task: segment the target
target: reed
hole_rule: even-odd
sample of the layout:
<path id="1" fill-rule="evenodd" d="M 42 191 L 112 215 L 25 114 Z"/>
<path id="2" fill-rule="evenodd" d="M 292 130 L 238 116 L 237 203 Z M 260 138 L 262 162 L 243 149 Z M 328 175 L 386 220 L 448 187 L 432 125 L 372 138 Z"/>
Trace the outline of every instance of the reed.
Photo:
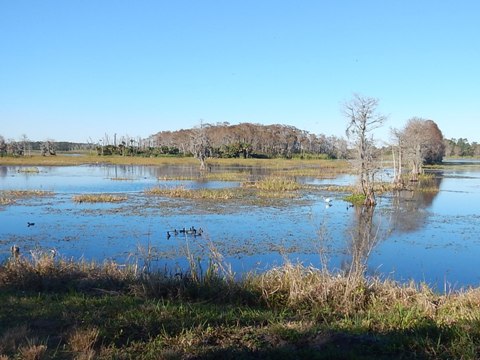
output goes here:
<path id="1" fill-rule="evenodd" d="M 278 192 L 291 191 L 296 191 L 301 189 L 301 185 L 291 178 L 285 177 L 274 176 L 270 176 L 255 182 L 247 182 L 243 183 L 243 187 L 251 187 L 259 190 L 266 191 Z"/>

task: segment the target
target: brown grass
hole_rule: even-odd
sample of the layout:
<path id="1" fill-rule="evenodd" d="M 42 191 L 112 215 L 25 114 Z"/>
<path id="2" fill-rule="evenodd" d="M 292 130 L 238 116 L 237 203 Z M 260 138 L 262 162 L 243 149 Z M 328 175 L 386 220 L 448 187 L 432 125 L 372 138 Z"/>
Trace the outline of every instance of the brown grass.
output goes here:
<path id="1" fill-rule="evenodd" d="M 8 190 L 2 192 L 3 196 L 11 198 L 24 198 L 39 197 L 43 197 L 52 196 L 54 193 L 50 191 L 38 190 Z"/>
<path id="2" fill-rule="evenodd" d="M 96 354 L 94 349 L 94 345 L 96 344 L 99 334 L 99 330 L 96 328 L 90 328 L 88 329 L 78 329 L 74 331 L 71 335 L 68 340 L 68 344 L 71 349 L 75 354 L 77 359 L 94 359 Z"/>
<path id="3" fill-rule="evenodd" d="M 73 201 L 79 203 L 84 203 L 82 202 L 91 203 L 113 203 L 126 201 L 128 198 L 125 196 L 121 196 L 109 194 L 84 194 L 80 195 L 77 195 L 73 196 Z"/>
<path id="4" fill-rule="evenodd" d="M 181 186 L 170 189 L 166 188 L 156 187 L 149 189 L 145 190 L 146 195 L 160 196 L 172 198 L 195 199 L 227 200 L 231 199 L 238 198 L 238 190 L 230 189 L 207 189 L 191 190 Z"/>

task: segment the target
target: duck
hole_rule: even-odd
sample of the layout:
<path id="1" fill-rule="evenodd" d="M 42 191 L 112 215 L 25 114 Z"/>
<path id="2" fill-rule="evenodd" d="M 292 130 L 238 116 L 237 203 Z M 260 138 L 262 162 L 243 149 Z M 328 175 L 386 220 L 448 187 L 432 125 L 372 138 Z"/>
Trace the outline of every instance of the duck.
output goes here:
<path id="1" fill-rule="evenodd" d="M 30 227 L 35 225 L 35 223 L 31 222 L 27 222 L 27 227 Z"/>

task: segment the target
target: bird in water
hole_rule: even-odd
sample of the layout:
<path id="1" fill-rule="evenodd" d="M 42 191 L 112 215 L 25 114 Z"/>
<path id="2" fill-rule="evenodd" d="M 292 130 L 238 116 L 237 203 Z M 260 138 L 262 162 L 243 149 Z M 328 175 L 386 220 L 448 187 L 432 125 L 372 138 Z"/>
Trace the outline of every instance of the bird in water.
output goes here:
<path id="1" fill-rule="evenodd" d="M 324 198 L 325 203 L 329 204 L 332 203 L 333 199 L 329 197 L 325 198 L 324 196 L 323 200 Z"/>
<path id="2" fill-rule="evenodd" d="M 35 223 L 31 222 L 27 222 L 27 227 L 30 227 L 35 225 Z"/>

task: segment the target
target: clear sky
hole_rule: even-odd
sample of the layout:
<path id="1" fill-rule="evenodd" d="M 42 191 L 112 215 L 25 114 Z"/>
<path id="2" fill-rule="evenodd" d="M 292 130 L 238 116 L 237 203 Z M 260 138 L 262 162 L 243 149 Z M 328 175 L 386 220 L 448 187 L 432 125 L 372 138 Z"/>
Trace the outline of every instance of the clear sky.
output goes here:
<path id="1" fill-rule="evenodd" d="M 23 134 L 34 140 L 52 139 L 82 142 L 103 137 L 103 133 L 145 137 L 162 130 L 173 130 L 197 126 L 202 118 L 206 122 L 286 124 L 318 134 L 344 136 L 347 121 L 341 113 L 341 105 L 355 92 L 380 99 L 380 112 L 388 115 L 389 119 L 379 136 L 387 140 L 390 127 L 401 128 L 413 116 L 433 119 L 448 138 L 464 137 L 480 143 L 480 1 L 446 0 L 311 0 L 215 0 L 128 0 L 0 0 L 0 135 L 17 140 Z"/>

